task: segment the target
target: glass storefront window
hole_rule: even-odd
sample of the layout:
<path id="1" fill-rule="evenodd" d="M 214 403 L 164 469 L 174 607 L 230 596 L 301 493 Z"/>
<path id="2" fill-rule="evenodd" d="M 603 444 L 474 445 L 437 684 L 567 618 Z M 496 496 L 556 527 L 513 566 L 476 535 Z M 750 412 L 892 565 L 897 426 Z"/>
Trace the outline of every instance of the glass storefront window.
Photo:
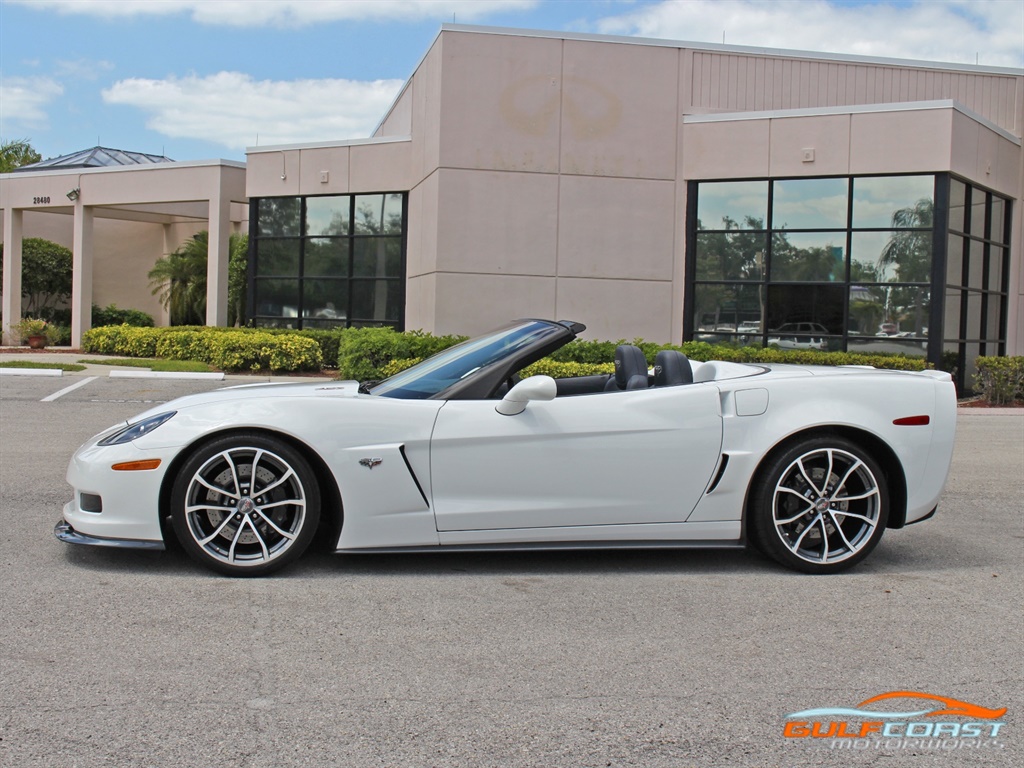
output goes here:
<path id="1" fill-rule="evenodd" d="M 984 288 L 985 246 L 983 242 L 971 239 L 969 249 L 969 259 L 968 280 L 967 287 L 979 289 Z"/>
<path id="2" fill-rule="evenodd" d="M 303 318 L 309 318 L 341 324 L 347 319 L 348 295 L 348 279 L 321 279 L 313 281 L 304 281 L 303 288 Z"/>
<path id="3" fill-rule="evenodd" d="M 773 282 L 792 281 L 831 282 L 845 280 L 845 233 L 804 233 L 788 232 L 773 234 L 770 264 L 770 277 Z"/>
<path id="4" fill-rule="evenodd" d="M 984 238 L 989 235 L 985 230 L 985 215 L 987 207 L 987 194 L 983 191 L 973 187 L 971 197 L 970 224 L 970 234 L 978 238 Z"/>
<path id="5" fill-rule="evenodd" d="M 267 240 L 258 240 L 256 244 L 256 256 L 255 273 L 258 277 L 279 276 L 291 276 L 298 277 L 299 273 L 300 254 L 299 241 L 288 239 L 269 239 Z"/>
<path id="6" fill-rule="evenodd" d="M 1004 266 L 1007 262 L 1008 258 L 1008 249 L 990 246 L 989 267 L 988 283 L 987 290 L 994 292 L 1002 292 L 1006 283 L 1004 279 Z"/>
<path id="7" fill-rule="evenodd" d="M 348 274 L 349 266 L 349 254 L 350 240 L 346 238 L 309 238 L 305 243 L 304 277 L 335 277 Z"/>
<path id="8" fill-rule="evenodd" d="M 354 319 L 384 321 L 393 323 L 398 321 L 401 308 L 402 280 L 385 280 L 354 280 L 352 287 L 352 315 Z"/>
<path id="9" fill-rule="evenodd" d="M 763 280 L 765 275 L 767 240 L 765 233 L 751 232 L 701 233 L 697 235 L 697 246 L 695 275 L 697 280 Z"/>
<path id="10" fill-rule="evenodd" d="M 355 233 L 375 235 L 401 233 L 402 201 L 401 195 L 390 194 L 388 195 L 365 195 L 357 196 L 355 200 Z"/>
<path id="11" fill-rule="evenodd" d="M 306 234 L 312 236 L 342 236 L 350 234 L 350 196 L 331 196 L 329 197 L 310 197 L 306 199 Z"/>
<path id="12" fill-rule="evenodd" d="M 749 335 L 762 333 L 763 329 L 761 321 L 766 297 L 764 286 L 755 285 L 717 284 L 712 283 L 696 285 L 694 322 L 695 330 L 705 334 L 710 333 L 740 334 Z"/>
<path id="13" fill-rule="evenodd" d="M 702 230 L 754 229 L 764 229 L 767 221 L 768 195 L 768 181 L 739 181 L 737 182 L 718 182 L 701 184 L 697 204 L 698 227 Z"/>
<path id="14" fill-rule="evenodd" d="M 950 190 L 949 225 L 949 229 L 956 232 L 965 232 L 966 185 L 962 182 L 956 179 L 950 179 Z"/>
<path id="15" fill-rule="evenodd" d="M 894 177 L 858 177 L 853 180 L 853 217 L 852 226 L 856 228 L 930 228 L 932 224 L 931 215 L 935 181 L 933 176 L 898 176 Z"/>
<path id="16" fill-rule="evenodd" d="M 405 193 L 255 199 L 252 203 L 252 275 L 254 300 L 251 312 L 256 325 L 268 327 L 349 327 L 355 325 L 402 325 L 404 312 L 405 288 Z"/>
<path id="17" fill-rule="evenodd" d="M 273 236 L 278 237 L 294 237 L 300 235 L 301 206 L 299 198 L 265 198 L 258 201 L 257 235 L 261 237 Z"/>
<path id="18" fill-rule="evenodd" d="M 990 239 L 994 242 L 1000 244 L 1006 244 L 1005 229 L 1005 212 L 1008 204 L 1006 200 L 993 196 L 990 206 L 991 216 Z"/>
<path id="19" fill-rule="evenodd" d="M 810 179 L 780 180 L 773 183 L 772 230 L 795 229 L 845 229 L 847 225 L 848 195 L 849 180 L 845 178 L 814 178 Z"/>
<path id="20" fill-rule="evenodd" d="M 766 318 L 769 337 L 774 334 L 825 335 L 842 336 L 844 329 L 844 295 L 846 291 L 843 285 L 780 285 L 768 284 L 767 289 L 767 299 Z"/>
<path id="21" fill-rule="evenodd" d="M 354 244 L 353 269 L 352 274 L 356 277 L 400 277 L 402 260 L 401 237 L 372 237 L 355 239 Z"/>
<path id="22" fill-rule="evenodd" d="M 256 314 L 282 317 L 287 318 L 297 318 L 299 313 L 299 303 L 300 281 L 296 279 L 277 279 L 266 278 L 257 280 L 255 285 L 256 303 Z"/>
<path id="23" fill-rule="evenodd" d="M 965 243 L 964 238 L 958 235 L 952 234 L 948 235 L 946 266 L 946 284 L 950 286 L 958 286 L 963 284 L 964 247 Z"/>

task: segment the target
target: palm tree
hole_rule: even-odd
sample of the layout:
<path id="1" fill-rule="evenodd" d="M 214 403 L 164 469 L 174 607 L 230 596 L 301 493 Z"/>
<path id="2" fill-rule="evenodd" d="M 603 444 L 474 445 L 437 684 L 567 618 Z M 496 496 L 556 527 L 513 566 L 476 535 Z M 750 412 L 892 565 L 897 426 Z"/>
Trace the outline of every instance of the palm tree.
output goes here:
<path id="1" fill-rule="evenodd" d="M 173 252 L 158 260 L 148 275 L 153 295 L 157 295 L 162 304 L 169 312 L 171 325 L 200 325 L 205 323 L 207 284 L 208 245 L 208 232 L 204 230 L 197 233 Z M 245 310 L 248 239 L 246 235 L 232 234 L 229 243 L 229 295 L 228 324 L 232 325 L 244 321 Z"/>
<path id="2" fill-rule="evenodd" d="M 931 278 L 934 204 L 931 198 L 922 198 L 910 207 L 902 208 L 893 212 L 891 223 L 894 231 L 880 253 L 877 267 L 882 280 L 887 268 L 895 266 L 895 281 L 910 283 L 930 283 Z M 922 335 L 925 318 L 919 288 L 902 289 L 897 288 L 887 291 L 886 320 L 899 321 L 898 314 L 912 304 L 915 335 Z"/>
<path id="3" fill-rule="evenodd" d="M 202 230 L 174 251 L 158 260 L 148 275 L 152 294 L 158 296 L 161 303 L 170 313 L 170 325 L 200 325 L 205 321 L 208 233 Z"/>

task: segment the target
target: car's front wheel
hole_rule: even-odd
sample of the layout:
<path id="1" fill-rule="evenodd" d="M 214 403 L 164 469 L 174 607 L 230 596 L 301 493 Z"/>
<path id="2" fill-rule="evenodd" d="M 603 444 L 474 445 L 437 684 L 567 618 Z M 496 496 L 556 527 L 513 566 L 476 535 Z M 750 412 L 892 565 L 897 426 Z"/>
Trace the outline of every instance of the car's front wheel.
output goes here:
<path id="1" fill-rule="evenodd" d="M 878 543 L 885 529 L 889 512 L 889 494 L 884 472 L 868 452 L 849 440 L 837 436 L 812 438 L 793 444 L 769 459 L 754 487 L 748 521 L 748 529 L 757 548 L 781 563 L 797 570 L 814 574 L 834 573 L 850 567 L 864 559 Z"/>
<path id="2" fill-rule="evenodd" d="M 216 439 L 198 448 L 183 465 L 174 483 L 171 501 L 171 520 L 176 533 L 184 548 L 194 560 L 214 570 L 233 576 L 259 576 L 275 571 L 296 559 L 307 549 L 317 529 L 320 513 L 320 494 L 315 475 L 304 457 L 287 443 L 271 436 L 255 433 L 241 433 Z"/>

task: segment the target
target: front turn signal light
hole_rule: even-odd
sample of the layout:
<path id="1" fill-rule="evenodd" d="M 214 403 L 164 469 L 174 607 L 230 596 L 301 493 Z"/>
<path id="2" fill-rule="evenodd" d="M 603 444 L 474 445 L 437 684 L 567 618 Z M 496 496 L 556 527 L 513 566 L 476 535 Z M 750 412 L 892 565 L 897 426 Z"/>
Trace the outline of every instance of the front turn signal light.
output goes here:
<path id="1" fill-rule="evenodd" d="M 115 471 L 128 471 L 151 470 L 158 468 L 161 463 L 161 459 L 149 459 L 147 460 L 141 460 L 117 463 L 112 465 L 111 469 Z"/>

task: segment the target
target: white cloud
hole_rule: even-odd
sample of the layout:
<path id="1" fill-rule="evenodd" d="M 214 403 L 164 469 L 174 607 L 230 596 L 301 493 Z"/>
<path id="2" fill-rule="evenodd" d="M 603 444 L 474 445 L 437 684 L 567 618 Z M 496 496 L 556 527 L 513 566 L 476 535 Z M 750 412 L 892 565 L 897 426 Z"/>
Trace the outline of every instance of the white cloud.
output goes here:
<path id="1" fill-rule="evenodd" d="M 537 0 L 387 0 L 6 0 L 12 3 L 26 5 L 39 9 L 51 9 L 62 13 L 114 18 L 187 14 L 197 23 L 249 27 L 275 25 L 299 27 L 317 23 L 337 21 L 416 21 L 434 19 L 447 22 L 453 18 L 460 22 L 476 21 L 491 14 L 532 9 L 538 5 Z"/>
<path id="2" fill-rule="evenodd" d="M 170 137 L 206 140 L 237 150 L 256 144 L 257 136 L 260 144 L 297 143 L 367 137 L 391 104 L 404 82 L 400 80 L 357 81 L 341 79 L 278 81 L 257 81 L 247 74 L 236 72 L 221 72 L 207 77 L 192 76 L 159 80 L 133 78 L 119 81 L 102 93 L 105 103 L 134 106 L 149 114 L 147 127 Z"/>
<path id="3" fill-rule="evenodd" d="M 0 77 L 0 135 L 8 136 L 28 130 L 46 128 L 49 122 L 46 106 L 63 93 L 63 87 L 54 80 L 44 77 L 5 77 Z"/>
<path id="4" fill-rule="evenodd" d="M 113 69 L 114 65 L 110 62 L 102 60 L 93 60 L 80 58 L 75 60 L 59 60 L 55 63 L 54 72 L 58 77 L 92 81 L 97 79 L 100 75 Z"/>
<path id="5" fill-rule="evenodd" d="M 779 3 L 775 0 L 668 0 L 634 7 L 631 12 L 602 19 L 595 25 L 598 32 L 714 43 L 727 44 L 950 62 L 1015 67 L 1024 66 L 1024 4 L 1018 0 L 949 0 L 945 2 L 919 0 L 903 5 L 870 2 L 855 6 L 818 0 Z"/>

